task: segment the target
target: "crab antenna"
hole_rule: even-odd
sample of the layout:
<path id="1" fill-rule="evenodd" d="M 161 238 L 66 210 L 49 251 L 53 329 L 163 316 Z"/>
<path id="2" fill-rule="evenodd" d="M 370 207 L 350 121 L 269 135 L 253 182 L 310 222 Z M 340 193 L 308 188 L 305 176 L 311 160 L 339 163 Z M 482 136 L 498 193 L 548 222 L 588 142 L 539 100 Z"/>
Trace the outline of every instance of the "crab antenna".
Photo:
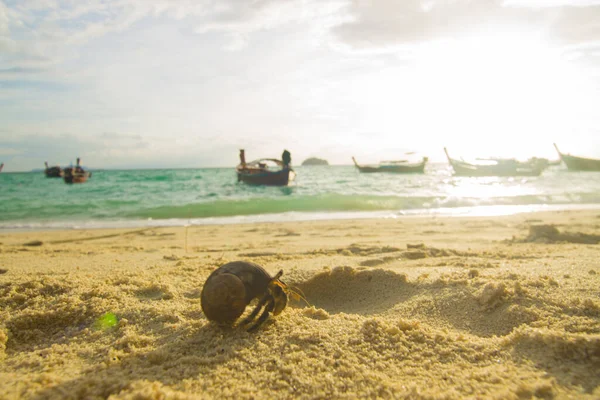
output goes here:
<path id="1" fill-rule="evenodd" d="M 272 278 L 275 280 L 279 279 L 283 274 L 283 270 L 281 270 Z"/>
<path id="2" fill-rule="evenodd" d="M 311 305 L 305 297 L 305 296 L 301 289 L 292 286 L 288 286 L 288 291 L 292 293 L 294 295 L 303 300 L 306 304 L 306 305 L 310 307 Z"/>

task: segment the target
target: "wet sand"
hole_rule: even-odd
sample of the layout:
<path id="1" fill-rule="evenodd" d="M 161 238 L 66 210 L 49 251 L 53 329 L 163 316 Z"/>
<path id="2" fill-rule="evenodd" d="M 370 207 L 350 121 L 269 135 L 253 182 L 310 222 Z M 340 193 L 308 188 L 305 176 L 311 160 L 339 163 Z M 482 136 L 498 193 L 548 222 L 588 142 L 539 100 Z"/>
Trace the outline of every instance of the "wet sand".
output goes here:
<path id="1" fill-rule="evenodd" d="M 112 230 L 0 233 L 0 399 L 52 399 L 81 398 L 141 399 L 234 398 L 364 398 L 453 399 L 600 398 L 600 243 L 600 212 L 590 210 L 473 218 L 427 217 L 380 220 L 329 221 Z M 237 259 L 258 263 L 272 274 L 284 269 L 282 280 L 303 290 L 311 307 L 295 302 L 252 334 L 236 328 L 225 329 L 208 322 L 200 309 L 200 293 L 207 276 L 218 266 Z"/>

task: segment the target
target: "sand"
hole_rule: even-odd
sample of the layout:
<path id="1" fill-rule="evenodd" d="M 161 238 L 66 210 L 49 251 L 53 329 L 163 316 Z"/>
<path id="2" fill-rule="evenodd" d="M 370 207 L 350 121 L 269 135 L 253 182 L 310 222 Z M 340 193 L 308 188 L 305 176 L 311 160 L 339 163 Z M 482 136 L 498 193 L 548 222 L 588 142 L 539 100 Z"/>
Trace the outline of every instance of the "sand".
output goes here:
<path id="1" fill-rule="evenodd" d="M 0 399 L 70 399 L 317 398 L 493 399 L 563 398 L 600 399 L 600 243 L 600 211 L 587 210 L 491 217 L 410 217 L 394 219 L 299 222 L 138 229 L 0 233 Z M 282 280 L 303 290 L 311 307 L 293 301 L 280 315 L 271 318 L 254 334 L 239 328 L 223 328 L 208 322 L 201 311 L 200 292 L 207 277 L 216 267 L 233 260 L 248 260 L 264 266 L 271 274 L 284 269 Z"/>

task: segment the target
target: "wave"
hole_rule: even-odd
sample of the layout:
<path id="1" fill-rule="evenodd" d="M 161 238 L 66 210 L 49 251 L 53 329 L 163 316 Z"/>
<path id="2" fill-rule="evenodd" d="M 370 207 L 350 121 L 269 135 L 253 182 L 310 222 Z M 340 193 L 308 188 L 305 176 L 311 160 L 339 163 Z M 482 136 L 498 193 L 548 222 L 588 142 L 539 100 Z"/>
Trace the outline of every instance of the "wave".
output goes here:
<path id="1" fill-rule="evenodd" d="M 126 218 L 177 219 L 225 217 L 288 213 L 292 212 L 305 213 L 391 211 L 414 210 L 429 210 L 447 208 L 502 206 L 600 204 L 600 193 L 581 193 L 572 195 L 531 195 L 483 198 L 469 197 L 424 197 L 327 194 L 307 196 L 287 196 L 279 198 L 268 198 L 236 200 L 218 200 L 206 202 L 148 208 L 130 212 L 120 215 Z"/>
<path id="2" fill-rule="evenodd" d="M 35 221 L 22 221 L 0 222 L 0 232 L 28 231 L 33 230 L 73 229 L 141 228 L 156 227 L 179 227 L 205 225 L 243 224 L 302 221 L 353 219 L 385 219 L 409 216 L 474 216 L 483 217 L 490 216 L 511 215 L 526 212 L 573 210 L 600 210 L 600 204 L 557 204 L 557 205 L 489 206 L 407 210 L 397 212 L 391 211 L 325 212 L 320 213 L 316 212 L 268 214 L 264 214 L 249 216 L 242 216 L 203 218 L 138 219 L 102 219 Z"/>

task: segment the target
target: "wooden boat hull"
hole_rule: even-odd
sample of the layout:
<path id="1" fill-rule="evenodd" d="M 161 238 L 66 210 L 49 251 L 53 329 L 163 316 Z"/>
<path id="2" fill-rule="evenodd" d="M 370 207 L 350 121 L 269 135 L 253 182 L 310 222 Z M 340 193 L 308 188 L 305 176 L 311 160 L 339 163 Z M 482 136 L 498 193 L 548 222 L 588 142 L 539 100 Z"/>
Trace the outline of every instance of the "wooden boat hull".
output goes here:
<path id="1" fill-rule="evenodd" d="M 45 176 L 48 178 L 58 178 L 63 177 L 63 171 L 60 167 L 56 166 L 54 167 L 50 167 L 45 169 Z"/>
<path id="2" fill-rule="evenodd" d="M 446 148 L 443 148 L 447 156 L 449 163 L 452 167 L 456 176 L 473 177 L 508 177 L 531 176 L 538 176 L 543 172 L 544 166 L 538 163 L 523 163 L 511 160 L 498 161 L 497 164 L 489 165 L 481 165 L 473 164 L 458 160 L 452 159 L 449 155 Z"/>
<path id="3" fill-rule="evenodd" d="M 569 170 L 576 171 L 600 171 L 600 160 L 596 159 L 586 158 L 573 156 L 569 154 L 562 154 L 555 143 L 554 145 L 561 159 L 566 165 Z"/>
<path id="4" fill-rule="evenodd" d="M 276 171 L 272 171 L 255 168 L 243 168 L 239 167 L 236 169 L 238 180 L 247 184 L 254 185 L 281 186 L 287 186 L 292 179 L 293 181 L 294 171 L 290 168 L 286 168 Z"/>
<path id="5" fill-rule="evenodd" d="M 64 176 L 64 182 L 68 184 L 84 183 L 88 181 L 89 176 L 85 174 L 81 175 L 74 175 Z"/>
<path id="6" fill-rule="evenodd" d="M 452 164 L 455 176 L 476 177 L 491 177 L 495 176 L 502 177 L 536 176 L 540 175 L 543 169 L 534 167 L 528 168 L 529 167 L 517 168 L 508 168 L 504 167 L 500 168 L 483 168 L 480 166 L 474 166 L 476 167 Z"/>
<path id="7" fill-rule="evenodd" d="M 63 178 L 65 183 L 70 184 L 85 183 L 91 177 L 91 173 L 89 172 L 74 172 L 67 170 L 66 169 Z"/>
<path id="8" fill-rule="evenodd" d="M 420 174 L 424 173 L 425 167 L 428 160 L 425 157 L 422 162 L 414 164 L 383 165 L 373 166 L 367 166 L 359 165 L 353 157 L 353 160 L 356 167 L 361 173 L 383 173 L 406 174 Z"/>

